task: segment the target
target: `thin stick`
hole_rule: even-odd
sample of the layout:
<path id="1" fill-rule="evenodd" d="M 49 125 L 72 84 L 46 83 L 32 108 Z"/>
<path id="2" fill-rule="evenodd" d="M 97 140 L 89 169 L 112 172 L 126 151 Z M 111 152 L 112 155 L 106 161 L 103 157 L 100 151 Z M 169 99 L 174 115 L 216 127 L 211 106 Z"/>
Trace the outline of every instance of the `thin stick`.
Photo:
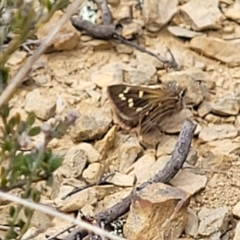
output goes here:
<path id="1" fill-rule="evenodd" d="M 37 210 L 55 217 L 57 217 L 69 222 L 69 223 L 79 225 L 81 228 L 86 229 L 90 232 L 94 232 L 97 235 L 101 235 L 114 240 L 124 240 L 124 238 L 119 237 L 115 235 L 110 234 L 110 233 L 90 224 L 80 220 L 75 219 L 69 216 L 52 209 L 48 207 L 25 200 L 7 193 L 1 192 L 0 190 L 0 197 L 24 206 L 30 208 Z"/>
<path id="2" fill-rule="evenodd" d="M 55 26 L 49 33 L 46 38 L 42 41 L 40 45 L 33 55 L 27 60 L 26 64 L 24 64 L 14 77 L 10 80 L 10 83 L 3 92 L 0 96 L 0 111 L 6 103 L 10 100 L 16 91 L 18 87 L 22 82 L 31 69 L 33 65 L 45 51 L 49 45 L 51 45 L 54 40 L 55 35 L 58 33 L 61 28 L 70 18 L 82 4 L 83 4 L 84 0 L 76 0 L 70 5 L 69 5 L 65 13 L 58 22 Z"/>
<path id="3" fill-rule="evenodd" d="M 197 125 L 189 120 L 185 120 L 184 122 L 173 153 L 171 158 L 164 168 L 157 173 L 152 179 L 141 184 L 136 190 L 140 191 L 144 188 L 150 184 L 158 182 L 168 183 L 178 172 L 183 165 L 187 157 L 196 126 Z M 128 212 L 131 204 L 132 198 L 135 193 L 135 189 L 126 197 L 120 202 L 109 208 L 98 213 L 93 217 L 99 224 L 102 220 L 106 225 Z M 81 237 L 85 237 L 88 233 L 80 228 L 76 228 L 63 240 L 75 240 L 77 235 L 81 235 Z"/>

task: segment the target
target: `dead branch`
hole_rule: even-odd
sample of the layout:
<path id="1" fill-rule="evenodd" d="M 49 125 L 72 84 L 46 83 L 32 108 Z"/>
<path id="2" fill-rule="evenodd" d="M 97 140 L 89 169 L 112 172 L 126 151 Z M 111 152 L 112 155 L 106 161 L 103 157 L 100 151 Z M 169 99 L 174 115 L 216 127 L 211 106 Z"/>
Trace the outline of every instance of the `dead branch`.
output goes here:
<path id="1" fill-rule="evenodd" d="M 77 188 L 68 193 L 60 199 L 64 200 L 68 197 L 72 196 L 72 195 L 77 193 L 78 192 L 83 191 L 83 190 L 97 185 L 101 185 L 109 183 L 107 181 L 107 179 L 111 177 L 116 173 L 112 172 L 114 173 L 111 173 L 106 176 L 105 176 L 98 181 L 97 183 L 89 184 L 89 185 Z"/>
<path id="2" fill-rule="evenodd" d="M 96 4 L 97 4 L 99 9 L 101 9 L 102 13 L 102 17 L 103 23 L 104 25 L 108 25 L 113 23 L 113 18 L 110 10 L 108 6 L 108 4 L 106 0 L 95 0 Z"/>
<path id="3" fill-rule="evenodd" d="M 121 35 L 121 31 L 122 27 L 119 23 L 115 25 L 113 22 L 113 20 L 111 12 L 105 0 L 95 0 L 96 3 L 101 11 L 102 15 L 103 25 L 97 25 L 92 23 L 88 21 L 77 18 L 71 18 L 72 25 L 78 30 L 87 32 L 87 34 L 97 39 L 107 40 L 120 41 L 121 43 L 134 48 L 140 51 L 148 54 L 154 57 L 163 63 L 166 68 L 172 68 L 176 70 L 180 70 L 181 68 L 177 63 L 171 51 L 167 48 L 168 52 L 170 53 L 171 59 L 171 60 L 166 59 L 154 53 L 135 43 L 128 40 Z"/>
<path id="4" fill-rule="evenodd" d="M 160 182 L 164 183 L 168 183 L 177 173 L 182 167 L 188 155 L 189 150 L 196 126 L 197 125 L 187 119 L 183 124 L 180 134 L 173 153 L 171 158 L 162 170 L 161 170 L 150 180 L 141 184 L 136 190 L 137 191 L 141 190 L 150 184 Z M 134 190 L 131 194 L 125 198 L 120 202 L 116 204 L 112 207 L 108 209 L 104 210 L 94 216 L 95 219 L 98 224 L 103 221 L 106 225 L 128 212 L 129 210 L 132 198 L 135 194 Z M 77 235 L 83 237 L 84 237 L 88 234 L 84 229 L 77 228 L 72 233 L 67 236 L 64 240 L 75 240 Z"/>

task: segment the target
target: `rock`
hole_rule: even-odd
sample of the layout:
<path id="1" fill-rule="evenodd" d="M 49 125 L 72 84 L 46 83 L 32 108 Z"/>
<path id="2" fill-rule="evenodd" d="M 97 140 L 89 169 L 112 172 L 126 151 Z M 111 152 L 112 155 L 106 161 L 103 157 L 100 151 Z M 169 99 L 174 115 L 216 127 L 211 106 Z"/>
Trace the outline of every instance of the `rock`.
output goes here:
<path id="1" fill-rule="evenodd" d="M 163 134 L 163 132 L 157 127 L 153 127 L 150 131 L 146 133 L 139 137 L 139 141 L 141 145 L 142 146 L 147 149 L 156 149 L 157 146 Z"/>
<path id="2" fill-rule="evenodd" d="M 135 50 L 134 53 L 136 60 L 136 65 L 139 69 L 149 67 L 150 65 L 151 69 L 153 66 L 155 70 L 155 73 L 157 69 L 159 69 L 163 68 L 163 63 L 159 61 L 159 60 L 148 54 L 138 51 Z M 159 54 L 162 56 L 166 58 L 169 57 L 167 54 L 166 48 L 165 48 L 162 46 L 155 45 L 154 47 L 154 51 L 153 49 L 151 49 L 152 52 L 153 50 L 155 54 Z M 143 84 L 145 85 L 149 84 L 147 83 L 149 82 L 145 83 Z"/>
<path id="3" fill-rule="evenodd" d="M 94 39 L 93 38 L 93 37 L 86 35 L 81 35 L 80 38 L 81 42 L 86 43 L 84 42 L 88 42 Z M 100 39 L 100 41 L 101 41 L 101 40 Z"/>
<path id="4" fill-rule="evenodd" d="M 211 169 L 211 171 L 218 172 L 227 172 L 232 166 L 231 161 L 232 163 L 232 159 L 230 156 L 222 154 L 214 154 L 210 151 L 206 151 L 208 152 L 203 153 L 202 157 L 199 159 L 198 164 L 202 169 Z"/>
<path id="5" fill-rule="evenodd" d="M 214 124 L 218 124 L 222 123 L 223 118 L 219 116 L 217 116 L 213 114 L 209 113 L 211 114 L 207 114 L 204 119 L 206 121 L 209 123 Z"/>
<path id="6" fill-rule="evenodd" d="M 26 59 L 27 55 L 27 52 L 23 51 L 15 51 L 10 57 L 7 63 L 14 66 L 19 64 L 24 63 L 22 62 Z"/>
<path id="7" fill-rule="evenodd" d="M 208 57 L 210 57 L 227 64 L 230 67 L 235 67 L 240 66 L 240 47 L 239 47 L 228 42 L 217 38 L 201 36 L 198 36 L 193 38 L 190 42 L 190 48 L 197 51 L 202 54 Z"/>
<path id="8" fill-rule="evenodd" d="M 107 0 L 107 3 L 115 7 L 119 6 L 119 5 L 121 1 L 119 0 Z"/>
<path id="9" fill-rule="evenodd" d="M 217 114 L 215 115 L 226 116 L 237 115 L 239 112 L 240 108 L 239 104 L 239 100 L 236 98 L 238 97 L 234 97 L 233 94 L 229 94 L 225 96 L 224 96 L 220 99 L 218 99 L 215 103 L 211 104 L 211 109 L 212 113 Z"/>
<path id="10" fill-rule="evenodd" d="M 82 142 L 83 143 L 78 144 L 76 148 L 82 150 L 86 153 L 87 157 L 88 163 L 93 163 L 99 161 L 101 156 L 100 155 L 99 153 L 91 144 Z"/>
<path id="11" fill-rule="evenodd" d="M 185 232 L 186 234 L 194 237 L 198 229 L 198 217 L 195 211 L 196 210 L 194 210 L 190 208 L 188 208 L 188 213 L 189 213 L 188 217 L 188 221 L 186 226 L 185 228 Z"/>
<path id="12" fill-rule="evenodd" d="M 80 32 L 75 29 L 70 22 L 71 21 L 67 21 L 61 28 L 59 32 L 57 34 L 51 47 L 55 50 L 61 51 L 64 50 L 71 50 L 75 48 L 78 44 L 80 39 Z M 63 14 L 60 10 L 55 12 L 50 20 L 44 25 L 40 28 L 38 30 L 36 34 L 37 36 L 40 40 L 46 37 L 46 36 L 52 29 L 61 17 L 62 17 Z"/>
<path id="13" fill-rule="evenodd" d="M 200 222 L 199 226 L 198 231 L 195 237 L 207 237 L 211 239 L 211 236 L 218 234 L 221 236 L 227 231 L 229 222 L 231 219 L 231 212 L 227 207 L 223 207 L 215 209 L 209 209 L 205 207 L 203 207 L 198 214 L 198 215 Z"/>
<path id="14" fill-rule="evenodd" d="M 234 26 L 228 25 L 223 28 L 223 32 L 227 34 L 230 34 L 234 33 L 235 29 Z"/>
<path id="15" fill-rule="evenodd" d="M 87 89 L 85 90 L 87 94 L 91 97 L 92 100 L 97 103 L 100 101 L 101 97 L 101 93 L 98 92 L 94 90 L 90 89 Z"/>
<path id="16" fill-rule="evenodd" d="M 191 21 L 191 28 L 198 31 L 209 29 L 217 29 L 221 27 L 221 19 L 223 16 L 221 12 L 218 7 L 219 1 L 217 0 L 207 1 L 209 0 L 191 0 L 186 3 L 179 8 L 183 12 L 187 22 Z M 208 16 L 207 18 L 204 16 Z"/>
<path id="17" fill-rule="evenodd" d="M 239 132 L 240 130 L 240 116 L 238 116 L 240 115 L 236 116 L 235 123 L 234 124 Z"/>
<path id="18" fill-rule="evenodd" d="M 88 48 L 90 47 L 97 51 L 98 50 L 108 50 L 112 49 L 112 46 L 109 41 L 102 40 L 98 39 L 94 39 L 92 40 L 82 44 L 83 46 L 87 46 Z"/>
<path id="19" fill-rule="evenodd" d="M 191 148 L 190 149 L 190 150 L 187 157 L 186 162 L 191 165 L 194 166 L 196 163 L 198 159 L 198 154 L 196 150 Z"/>
<path id="20" fill-rule="evenodd" d="M 63 164 L 61 165 L 57 171 L 62 175 L 68 178 L 73 177 L 77 178 L 77 177 L 81 176 L 82 173 L 87 163 L 88 159 L 88 155 L 86 151 L 82 149 L 77 147 L 72 147 L 67 153 L 64 158 Z"/>
<path id="21" fill-rule="evenodd" d="M 86 102 L 82 102 L 79 106 L 80 112 L 80 117 L 76 122 L 75 126 L 71 128 L 70 135 L 71 139 L 75 142 L 81 142 L 79 141 L 98 139 L 102 137 L 108 130 L 110 126 L 112 120 L 109 114 L 105 111 Z"/>
<path id="22" fill-rule="evenodd" d="M 111 207 L 120 202 L 126 197 L 130 194 L 133 189 L 134 188 L 125 188 L 123 189 L 118 191 L 114 193 L 112 193 L 104 197 L 104 199 L 100 201 L 96 204 L 95 213 L 99 213 L 101 211 Z"/>
<path id="23" fill-rule="evenodd" d="M 97 201 L 102 199 L 106 196 L 110 194 L 114 189 L 114 187 L 110 185 L 106 186 L 96 186 L 84 189 L 84 190 L 78 192 L 64 200 L 63 199 L 61 203 L 58 203 L 58 208 L 60 211 L 67 212 L 72 212 L 78 210 L 79 210 L 86 205 L 94 205 L 98 202 Z"/>
<path id="24" fill-rule="evenodd" d="M 209 113 L 211 112 L 211 104 L 209 102 L 205 101 L 203 101 L 198 108 L 198 114 L 200 117 L 204 117 L 205 116 Z"/>
<path id="25" fill-rule="evenodd" d="M 116 172 L 113 176 L 108 178 L 107 180 L 108 182 L 113 184 L 117 186 L 126 187 L 132 187 L 134 183 L 134 179 L 135 180 L 133 176 L 131 176 L 124 174 Z"/>
<path id="26" fill-rule="evenodd" d="M 212 151 L 216 154 L 225 154 L 227 155 L 233 152 L 238 149 L 239 149 L 240 140 L 239 139 L 235 139 L 234 141 L 231 139 L 222 139 L 224 140 L 220 140 L 212 141 L 208 142 L 208 144 L 211 150 Z"/>
<path id="27" fill-rule="evenodd" d="M 121 33 L 123 37 L 127 39 L 131 39 L 135 37 L 136 36 L 141 35 L 142 30 L 140 25 L 138 23 L 134 22 L 129 22 L 131 23 L 122 24 L 122 31 Z"/>
<path id="28" fill-rule="evenodd" d="M 124 72 L 124 81 L 134 85 L 141 85 L 156 84 L 157 82 L 156 69 L 155 67 L 151 65 L 146 64 L 143 66 L 141 65 L 136 68 L 130 67 L 125 67 L 123 68 Z"/>
<path id="29" fill-rule="evenodd" d="M 121 144 L 119 148 L 118 155 L 118 161 L 120 165 L 119 166 L 119 170 L 121 173 L 125 173 L 126 171 L 134 162 L 135 161 L 142 150 L 142 148 L 139 144 L 138 139 L 135 137 L 130 137 L 127 141 Z"/>
<path id="30" fill-rule="evenodd" d="M 123 44 L 116 44 L 116 51 L 120 54 L 129 54 L 133 53 L 133 49 L 130 47 Z"/>
<path id="31" fill-rule="evenodd" d="M 177 141 L 176 137 L 171 136 L 167 135 L 163 135 L 165 136 L 162 136 L 158 145 L 157 150 L 157 155 L 156 153 L 157 158 L 162 156 L 165 155 L 171 155 L 175 147 L 176 141 Z"/>
<path id="32" fill-rule="evenodd" d="M 187 87 L 187 91 L 185 100 L 186 104 L 196 106 L 200 104 L 203 100 L 204 98 L 204 94 L 202 86 L 197 82 L 197 80 L 201 80 L 203 81 L 207 78 L 209 78 L 208 74 L 207 74 L 201 70 L 196 68 L 190 68 L 186 70 L 178 72 L 173 72 L 169 74 L 164 75 L 161 79 L 162 81 L 166 83 L 170 81 L 177 81 L 179 85 L 183 87 Z"/>
<path id="33" fill-rule="evenodd" d="M 40 91 L 37 89 L 35 89 L 27 94 L 26 96 L 25 109 L 28 112 L 34 112 L 37 118 L 44 120 L 47 120 L 55 115 L 56 107 L 56 102 L 54 98 L 52 97 L 47 97 L 47 98 L 41 95 Z"/>
<path id="34" fill-rule="evenodd" d="M 33 235 L 31 235 L 31 231 L 34 228 L 39 230 L 42 232 L 43 232 L 50 228 L 54 226 L 53 221 L 54 217 L 46 213 L 41 212 L 43 211 L 36 211 L 38 210 L 34 211 L 31 221 L 28 228 L 28 231 L 23 235 L 24 239 L 27 239 L 28 236 L 31 239 Z M 28 220 L 28 219 L 24 213 L 23 215 L 23 210 L 21 213 L 20 211 L 19 218 L 23 219 L 21 220 L 25 222 Z M 35 234 L 36 234 L 36 230 L 35 229 Z M 34 234 L 34 232 L 32 232 L 32 234 Z M 34 239 L 36 239 L 35 236 Z M 53 208 L 52 209 L 53 211 Z"/>
<path id="35" fill-rule="evenodd" d="M 188 195 L 184 192 L 182 190 L 165 185 L 161 183 L 158 183 L 149 185 L 136 195 L 134 196 L 126 222 L 124 226 L 124 236 L 128 239 L 134 240 L 141 239 L 149 239 L 168 240 L 177 239 L 182 233 L 186 225 L 188 216 L 187 209 L 189 202 Z"/>
<path id="36" fill-rule="evenodd" d="M 67 106 L 67 104 L 65 99 L 61 97 L 57 97 L 56 102 L 56 114 L 59 115 L 63 114 L 63 113 Z"/>
<path id="37" fill-rule="evenodd" d="M 207 177 L 205 176 L 198 175 L 192 172 L 191 170 L 187 169 L 183 169 L 183 170 L 178 172 L 175 176 L 170 182 L 173 186 L 177 187 L 190 194 L 193 195 L 201 190 L 205 188 L 207 181 Z"/>
<path id="38" fill-rule="evenodd" d="M 235 234 L 233 240 L 239 240 L 240 238 L 240 223 L 239 221 L 236 227 Z"/>
<path id="39" fill-rule="evenodd" d="M 210 142 L 214 140 L 216 140 L 228 138 L 232 138 L 236 137 L 238 133 L 237 129 L 233 125 L 227 124 L 220 124 L 218 125 L 210 124 L 206 127 L 202 128 L 202 129 L 199 135 L 199 139 L 200 139 L 205 142 Z"/>
<path id="40" fill-rule="evenodd" d="M 115 135 L 117 126 L 115 124 L 106 134 L 103 139 L 96 142 L 94 146 L 100 154 L 101 156 L 101 160 L 105 158 L 109 149 L 111 148 L 114 142 Z"/>
<path id="41" fill-rule="evenodd" d="M 81 214 L 84 214 L 82 215 L 88 218 L 94 218 L 94 207 L 92 205 L 88 204 L 84 205 L 81 209 Z"/>
<path id="42" fill-rule="evenodd" d="M 160 30 L 164 25 L 168 23 L 177 11 L 177 9 L 178 1 L 176 0 L 171 1 L 161 0 L 145 0 L 144 2 L 142 11 L 143 15 L 144 24 L 147 30 L 151 32 L 156 32 Z"/>
<path id="43" fill-rule="evenodd" d="M 232 7 L 229 7 L 225 13 L 224 13 L 226 17 L 237 22 L 238 23 L 240 23 L 240 18 L 239 14 L 240 8 L 240 2 L 236 1 L 235 1 Z"/>
<path id="44" fill-rule="evenodd" d="M 61 199 L 64 197 L 75 189 L 74 188 L 73 186 L 68 186 L 64 185 L 60 186 L 59 184 L 59 191 L 56 197 L 54 198 L 54 202 L 56 205 L 60 205 L 61 204 L 63 200 Z"/>
<path id="45" fill-rule="evenodd" d="M 149 171 L 149 169 L 152 169 L 155 164 L 155 155 L 153 151 L 148 151 L 150 152 L 147 152 L 133 164 L 132 163 L 131 169 L 134 169 L 128 174 L 131 176 L 136 176 L 137 181 L 136 185 L 138 185 L 148 180 L 155 175 L 153 171 Z"/>
<path id="46" fill-rule="evenodd" d="M 64 200 L 62 200 L 61 204 L 59 201 L 58 206 L 58 208 L 61 209 L 62 212 L 70 212 L 81 209 L 81 208 L 87 204 L 94 204 L 97 202 L 98 198 L 98 192 L 95 187 L 90 187 L 92 188 L 88 188 L 76 193 L 73 195 Z"/>
<path id="47" fill-rule="evenodd" d="M 234 207 L 232 211 L 234 216 L 235 217 L 239 219 L 240 217 L 240 202 L 238 202 Z"/>
<path id="48" fill-rule="evenodd" d="M 96 183 L 102 178 L 104 169 L 102 164 L 98 163 L 91 163 L 83 172 L 82 176 L 85 180 L 87 183 L 92 184 Z"/>
<path id="49" fill-rule="evenodd" d="M 164 155 L 160 157 L 159 157 L 155 163 L 156 164 L 152 165 L 151 172 L 153 173 L 150 175 L 154 176 L 161 170 L 162 170 L 170 159 L 172 157 L 169 155 Z"/>
<path id="50" fill-rule="evenodd" d="M 176 26 L 169 26 L 168 29 L 168 31 L 174 35 L 174 36 L 186 38 L 192 38 L 199 35 L 203 35 L 203 33 L 192 31 L 188 29 L 182 27 Z"/>
<path id="51" fill-rule="evenodd" d="M 171 119 L 167 118 L 163 119 L 159 125 L 161 129 L 165 132 L 170 134 L 179 133 L 181 130 L 183 122 L 188 119 L 191 119 L 193 116 L 192 112 L 188 109 L 182 109 L 181 111 L 176 113 L 169 118 Z"/>
<path id="52" fill-rule="evenodd" d="M 130 23 L 132 21 L 133 15 L 131 6 L 128 4 L 124 4 L 124 3 L 120 5 L 116 8 L 113 8 L 112 10 L 112 14 L 114 19 L 117 19 L 118 22 L 125 23 Z"/>
<path id="53" fill-rule="evenodd" d="M 101 88 L 108 86 L 108 85 L 122 83 L 123 81 L 123 72 L 120 66 L 115 63 L 110 63 L 106 65 L 101 69 L 96 71 L 92 70 L 91 75 L 91 81 Z"/>

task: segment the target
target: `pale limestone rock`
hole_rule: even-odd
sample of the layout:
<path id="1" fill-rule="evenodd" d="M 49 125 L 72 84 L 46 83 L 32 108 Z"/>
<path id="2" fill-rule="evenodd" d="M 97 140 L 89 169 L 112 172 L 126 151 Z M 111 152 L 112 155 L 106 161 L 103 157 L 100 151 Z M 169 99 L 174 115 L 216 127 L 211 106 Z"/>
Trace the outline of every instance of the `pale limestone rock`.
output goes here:
<path id="1" fill-rule="evenodd" d="M 35 113 L 37 118 L 44 120 L 47 120 L 55 115 L 56 107 L 56 102 L 54 98 L 52 97 L 46 97 L 42 95 L 38 89 L 35 89 L 27 94 L 26 96 L 25 109 L 28 112 L 33 112 Z"/>
<path id="2" fill-rule="evenodd" d="M 189 204 L 189 199 L 187 194 L 183 191 L 179 189 L 168 186 L 161 183 L 156 183 L 148 186 L 142 190 L 134 196 L 126 222 L 124 226 L 124 236 L 128 239 L 134 240 L 141 239 L 149 239 L 168 240 L 177 239 L 182 233 L 187 223 L 188 214 L 187 212 L 187 208 Z"/>

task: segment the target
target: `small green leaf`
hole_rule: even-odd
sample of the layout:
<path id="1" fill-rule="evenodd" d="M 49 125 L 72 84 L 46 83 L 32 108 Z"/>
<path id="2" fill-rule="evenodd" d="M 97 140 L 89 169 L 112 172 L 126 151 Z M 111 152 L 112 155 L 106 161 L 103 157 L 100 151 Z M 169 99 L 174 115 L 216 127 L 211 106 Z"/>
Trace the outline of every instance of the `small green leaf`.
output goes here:
<path id="1" fill-rule="evenodd" d="M 54 179 L 53 176 L 51 176 L 47 179 L 46 184 L 47 186 L 52 187 L 53 183 L 54 183 Z"/>
<path id="2" fill-rule="evenodd" d="M 24 227 L 25 223 L 22 219 L 19 219 L 17 225 L 18 223 L 18 225 L 20 228 L 21 229 Z"/>
<path id="3" fill-rule="evenodd" d="M 5 167 L 3 165 L 1 168 L 1 186 L 2 188 L 6 187 L 7 183 L 8 183 L 6 173 L 7 175 Z"/>
<path id="4" fill-rule="evenodd" d="M 29 126 L 32 126 L 34 124 L 36 117 L 35 113 L 34 112 L 30 112 L 28 115 L 27 120 L 26 121 Z"/>
<path id="5" fill-rule="evenodd" d="M 27 218 L 32 217 L 33 211 L 32 209 L 28 208 L 24 208 L 24 213 Z"/>
<path id="6" fill-rule="evenodd" d="M 17 233 L 13 231 L 15 230 L 10 231 L 12 230 L 8 231 L 5 237 L 5 240 L 12 239 L 16 239 L 18 235 L 17 234 Z"/>
<path id="7" fill-rule="evenodd" d="M 10 112 L 10 108 L 8 106 L 4 106 L 1 112 L 1 114 L 3 118 L 7 118 L 8 117 Z"/>
<path id="8" fill-rule="evenodd" d="M 9 75 L 9 68 L 3 67 L 5 68 L 0 68 L 0 93 L 3 91 L 7 83 Z"/>
<path id="9" fill-rule="evenodd" d="M 32 128 L 28 130 L 28 135 L 31 136 L 35 136 L 39 134 L 40 134 L 41 130 L 42 129 L 38 126 L 34 126 L 36 127 L 32 127 Z"/>
<path id="10" fill-rule="evenodd" d="M 16 115 L 10 118 L 9 122 L 8 120 L 8 126 L 11 130 L 12 129 L 17 125 L 21 122 L 20 121 L 21 117 L 19 113 L 16 113 Z"/>
<path id="11" fill-rule="evenodd" d="M 39 201 L 40 203 L 40 198 L 41 198 L 40 194 L 36 189 L 32 189 L 31 193 L 31 197 L 33 201 L 38 203 Z"/>
<path id="12" fill-rule="evenodd" d="M 48 11 L 51 11 L 52 7 L 52 3 L 48 0 L 44 0 L 44 4 Z"/>
<path id="13" fill-rule="evenodd" d="M 15 214 L 16 210 L 14 206 L 11 206 L 9 212 L 10 217 L 13 218 L 14 214 Z"/>
<path id="14" fill-rule="evenodd" d="M 58 156 L 52 156 L 52 157 L 49 161 L 49 168 L 50 172 L 53 172 L 61 166 L 63 161 L 63 158 L 62 158 Z"/>
<path id="15" fill-rule="evenodd" d="M 18 182 L 18 180 L 19 176 L 23 175 L 18 171 L 13 171 L 11 175 L 11 177 L 9 181 L 10 185 L 13 185 Z"/>
<path id="16" fill-rule="evenodd" d="M 26 132 L 26 130 L 28 126 L 26 122 L 22 121 L 21 121 L 18 126 L 18 133 L 21 135 L 25 130 Z"/>
<path id="17" fill-rule="evenodd" d="M 22 152 L 19 152 L 15 157 L 14 161 L 13 159 L 12 169 L 15 170 L 15 169 L 18 170 L 22 165 L 26 165 L 26 156 L 24 156 Z"/>
<path id="18" fill-rule="evenodd" d="M 2 188 L 6 187 L 6 186 L 8 182 L 7 178 L 5 177 L 7 176 L 3 176 L 1 179 L 1 186 Z"/>
<path id="19" fill-rule="evenodd" d="M 2 143 L 2 147 L 1 145 L 2 149 L 3 153 L 5 151 L 9 151 L 10 152 L 14 147 L 14 143 L 8 140 L 6 140 Z"/>

